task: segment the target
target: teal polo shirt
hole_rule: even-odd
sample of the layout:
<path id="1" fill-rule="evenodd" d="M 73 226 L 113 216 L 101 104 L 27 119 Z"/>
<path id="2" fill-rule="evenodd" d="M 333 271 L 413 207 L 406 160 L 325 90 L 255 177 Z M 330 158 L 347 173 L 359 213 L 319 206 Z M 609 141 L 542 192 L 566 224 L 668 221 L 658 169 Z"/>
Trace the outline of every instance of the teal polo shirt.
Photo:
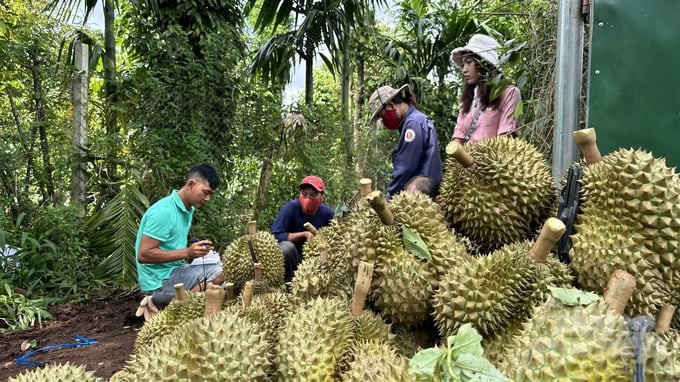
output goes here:
<path id="1" fill-rule="evenodd" d="M 186 209 L 176 190 L 173 190 L 171 194 L 157 201 L 145 212 L 140 223 L 135 246 L 137 275 L 141 291 L 152 291 L 162 287 L 162 279 L 168 278 L 171 272 L 177 267 L 185 264 L 185 260 L 179 260 L 165 263 L 149 264 L 140 263 L 138 258 L 140 242 L 143 235 L 150 237 L 160 242 L 160 248 L 164 250 L 172 250 L 186 248 L 188 236 L 195 208 L 192 206 L 190 210 Z"/>

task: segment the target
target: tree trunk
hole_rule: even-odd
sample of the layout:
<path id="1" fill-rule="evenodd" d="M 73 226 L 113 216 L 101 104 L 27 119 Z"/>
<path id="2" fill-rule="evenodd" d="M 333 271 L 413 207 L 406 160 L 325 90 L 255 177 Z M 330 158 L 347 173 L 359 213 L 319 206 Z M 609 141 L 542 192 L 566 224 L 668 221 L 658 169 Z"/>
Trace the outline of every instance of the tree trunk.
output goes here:
<path id="1" fill-rule="evenodd" d="M 353 133 L 354 146 L 355 150 L 359 146 L 361 131 L 361 113 L 363 112 L 364 96 L 365 62 L 363 58 L 359 58 L 357 61 L 357 69 L 356 88 L 354 100 L 355 104 L 354 109 L 354 117 L 353 124 L 354 128 Z M 365 174 L 364 164 L 363 158 L 358 158 L 355 167 L 357 173 L 361 175 Z"/>
<path id="2" fill-rule="evenodd" d="M 307 46 L 305 48 L 305 87 L 305 102 L 307 106 L 313 106 L 313 72 L 314 50 L 311 42 L 306 42 Z"/>
<path id="3" fill-rule="evenodd" d="M 257 217 L 260 211 L 264 210 L 266 206 L 268 193 L 270 187 L 273 168 L 273 161 L 272 159 L 274 151 L 274 144 L 270 144 L 268 147 L 263 159 L 262 164 L 255 207 L 254 216 Z"/>
<path id="4" fill-rule="evenodd" d="M 45 96 L 43 91 L 40 73 L 40 63 L 34 56 L 31 70 L 33 85 L 33 93 L 35 113 L 34 125 L 38 129 L 43 160 L 44 172 L 44 198 L 54 202 L 54 185 L 52 177 L 52 169 L 48 143 L 45 125 Z"/>
<path id="5" fill-rule="evenodd" d="M 345 169 L 349 170 L 351 168 L 354 158 L 354 146 L 353 133 L 354 129 L 349 116 L 351 67 L 349 49 L 349 40 L 345 34 L 342 53 L 342 70 L 341 93 L 342 117 L 343 135 L 343 139 L 345 143 L 345 156 L 346 164 Z"/>
<path id="6" fill-rule="evenodd" d="M 104 14 L 104 48 L 103 57 L 105 104 L 104 118 L 105 128 L 111 144 L 108 154 L 113 160 L 109 160 L 107 166 L 107 171 L 110 179 L 115 179 L 117 172 L 116 160 L 119 151 L 116 142 L 118 133 L 116 112 L 114 106 L 117 100 L 116 93 L 115 75 L 116 71 L 116 47 L 114 31 L 114 4 L 113 0 L 104 0 L 103 4 Z"/>

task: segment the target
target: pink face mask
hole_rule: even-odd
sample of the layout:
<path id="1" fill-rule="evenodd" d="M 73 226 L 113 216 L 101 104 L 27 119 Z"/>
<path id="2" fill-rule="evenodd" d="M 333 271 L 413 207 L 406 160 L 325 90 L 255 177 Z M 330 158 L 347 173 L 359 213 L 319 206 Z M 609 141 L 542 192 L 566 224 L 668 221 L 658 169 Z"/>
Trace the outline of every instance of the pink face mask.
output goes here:
<path id="1" fill-rule="evenodd" d="M 311 198 L 307 197 L 299 196 L 299 201 L 301 205 L 304 215 L 314 215 L 322 202 L 322 197 L 315 198 Z"/>
<path id="2" fill-rule="evenodd" d="M 383 113 L 382 120 L 384 126 L 389 130 L 396 130 L 401 122 L 403 118 L 398 117 L 396 113 L 396 109 L 385 109 Z"/>

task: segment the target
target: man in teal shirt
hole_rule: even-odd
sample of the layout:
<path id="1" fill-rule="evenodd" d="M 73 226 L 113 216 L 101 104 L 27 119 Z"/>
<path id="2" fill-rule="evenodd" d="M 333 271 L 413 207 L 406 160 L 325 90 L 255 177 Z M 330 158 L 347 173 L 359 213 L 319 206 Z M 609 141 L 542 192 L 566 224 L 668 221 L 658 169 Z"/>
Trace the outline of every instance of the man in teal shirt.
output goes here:
<path id="1" fill-rule="evenodd" d="M 174 285 L 182 282 L 187 289 L 196 291 L 205 287 L 204 281 L 219 285 L 224 281 L 221 263 L 205 264 L 205 266 L 191 266 L 190 261 L 206 255 L 213 249 L 209 240 L 196 241 L 188 245 L 189 231 L 195 209 L 201 207 L 207 203 L 219 185 L 219 179 L 215 170 L 209 165 L 203 164 L 190 169 L 183 186 L 178 190 L 173 190 L 171 194 L 157 201 L 143 214 L 136 240 L 136 261 L 138 280 L 141 289 L 147 296 L 143 299 L 137 312 L 138 316 L 144 315 L 146 320 L 158 311 L 155 305 L 165 306 L 176 296 Z"/>

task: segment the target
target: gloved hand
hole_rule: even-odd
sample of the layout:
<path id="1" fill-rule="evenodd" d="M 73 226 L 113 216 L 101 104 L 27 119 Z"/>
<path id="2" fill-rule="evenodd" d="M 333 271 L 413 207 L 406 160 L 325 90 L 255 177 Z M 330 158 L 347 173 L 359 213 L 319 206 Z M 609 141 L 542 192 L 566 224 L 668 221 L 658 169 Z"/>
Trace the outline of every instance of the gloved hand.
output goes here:
<path id="1" fill-rule="evenodd" d="M 145 296 L 141 301 L 139 306 L 135 314 L 138 317 L 144 316 L 145 321 L 148 321 L 152 317 L 159 311 L 157 307 L 153 304 L 152 296 Z"/>

